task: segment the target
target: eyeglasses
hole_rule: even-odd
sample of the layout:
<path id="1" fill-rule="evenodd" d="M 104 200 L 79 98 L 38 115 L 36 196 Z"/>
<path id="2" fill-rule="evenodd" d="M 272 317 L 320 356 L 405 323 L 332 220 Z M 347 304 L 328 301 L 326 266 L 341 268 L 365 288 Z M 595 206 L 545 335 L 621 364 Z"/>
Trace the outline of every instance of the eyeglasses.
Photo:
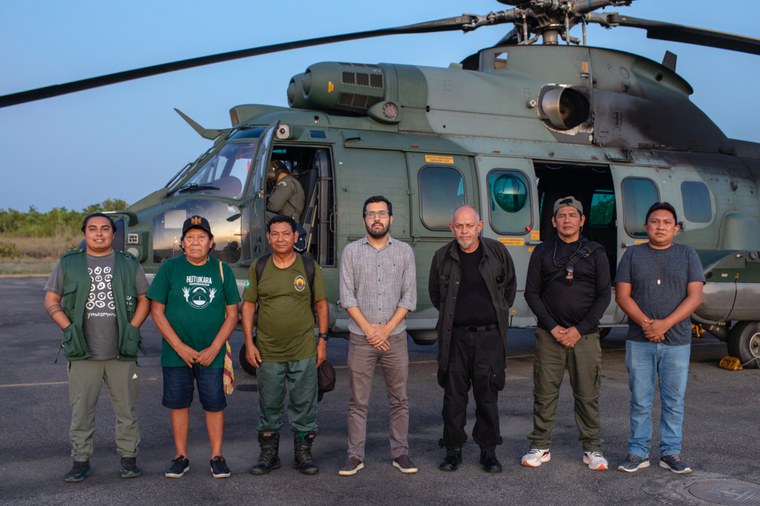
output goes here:
<path id="1" fill-rule="evenodd" d="M 388 211 L 368 211 L 370 212 L 365 212 L 364 216 L 369 219 L 382 218 L 387 218 L 389 215 Z"/>

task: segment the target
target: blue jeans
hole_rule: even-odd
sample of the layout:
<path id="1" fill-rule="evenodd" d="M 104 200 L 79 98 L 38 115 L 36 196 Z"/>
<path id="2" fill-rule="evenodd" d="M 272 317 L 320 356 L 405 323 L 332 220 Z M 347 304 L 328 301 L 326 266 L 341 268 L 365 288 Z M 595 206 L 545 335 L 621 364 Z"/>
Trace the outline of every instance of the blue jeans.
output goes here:
<path id="1" fill-rule="evenodd" d="M 691 344 L 672 346 L 661 343 L 641 342 L 628 340 L 626 344 L 626 365 L 629 375 L 629 387 L 631 392 L 630 413 L 631 436 L 628 441 L 628 453 L 648 459 L 651 447 L 652 427 L 652 410 L 655 385 L 658 379 L 661 399 L 660 436 L 660 455 L 680 454 L 681 450 L 684 409 L 684 400 L 687 383 Z"/>

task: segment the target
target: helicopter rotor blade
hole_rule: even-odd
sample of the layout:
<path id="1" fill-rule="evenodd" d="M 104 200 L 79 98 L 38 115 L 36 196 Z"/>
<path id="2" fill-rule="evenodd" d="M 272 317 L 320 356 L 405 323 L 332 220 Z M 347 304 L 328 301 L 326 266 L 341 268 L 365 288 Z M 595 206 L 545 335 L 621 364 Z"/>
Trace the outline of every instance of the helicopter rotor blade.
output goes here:
<path id="1" fill-rule="evenodd" d="M 587 15 L 588 21 L 598 23 L 606 27 L 622 26 L 642 29 L 646 30 L 648 38 L 693 44 L 747 53 L 760 55 L 760 39 L 716 31 L 687 26 L 626 16 L 617 13 L 601 14 L 592 13 Z"/>
<path id="2" fill-rule="evenodd" d="M 380 29 L 287 42 L 222 53 L 145 67 L 62 84 L 53 85 L 21 92 L 0 96 L 0 108 L 53 97 L 151 76 L 207 65 L 260 55 L 332 43 L 391 35 L 427 33 L 460 30 L 471 30 L 477 27 L 479 20 L 478 16 L 464 14 L 459 16 L 397 27 Z"/>

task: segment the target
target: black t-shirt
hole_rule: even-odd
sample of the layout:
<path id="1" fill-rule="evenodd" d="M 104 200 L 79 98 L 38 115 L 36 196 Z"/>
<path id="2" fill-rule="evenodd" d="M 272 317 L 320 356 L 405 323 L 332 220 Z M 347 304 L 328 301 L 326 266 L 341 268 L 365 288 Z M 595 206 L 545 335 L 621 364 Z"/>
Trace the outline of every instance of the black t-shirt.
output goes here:
<path id="1" fill-rule="evenodd" d="M 460 284 L 458 291 L 454 319 L 454 326 L 476 326 L 497 324 L 496 312 L 485 282 L 478 268 L 483 255 L 482 247 L 479 243 L 477 250 L 471 253 L 465 253 L 460 249 L 458 253 L 462 270 Z"/>

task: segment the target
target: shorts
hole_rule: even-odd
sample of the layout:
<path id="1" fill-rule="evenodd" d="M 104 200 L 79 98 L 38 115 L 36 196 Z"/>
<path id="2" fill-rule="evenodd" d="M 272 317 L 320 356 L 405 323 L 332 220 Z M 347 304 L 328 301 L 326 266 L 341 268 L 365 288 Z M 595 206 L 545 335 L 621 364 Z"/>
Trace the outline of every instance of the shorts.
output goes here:
<path id="1" fill-rule="evenodd" d="M 203 409 L 208 412 L 216 412 L 224 410 L 227 404 L 223 388 L 223 368 L 208 368 L 196 364 L 191 367 L 163 367 L 163 396 L 162 405 L 171 409 L 182 409 L 190 407 L 193 399 L 194 385 L 194 380 L 197 385 L 199 398 Z"/>

